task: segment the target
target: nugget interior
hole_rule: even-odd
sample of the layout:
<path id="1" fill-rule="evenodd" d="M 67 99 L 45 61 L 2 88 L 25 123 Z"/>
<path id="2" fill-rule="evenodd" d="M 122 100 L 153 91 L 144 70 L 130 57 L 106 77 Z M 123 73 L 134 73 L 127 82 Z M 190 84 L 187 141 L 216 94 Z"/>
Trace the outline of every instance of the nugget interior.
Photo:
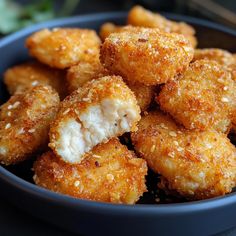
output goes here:
<path id="1" fill-rule="evenodd" d="M 86 112 L 81 113 L 79 116 L 79 121 L 75 119 L 69 119 L 60 127 L 59 132 L 60 137 L 58 141 L 59 148 L 58 149 L 58 154 L 63 157 L 66 161 L 71 162 L 76 162 L 80 160 L 82 154 L 88 151 L 93 147 L 99 143 L 104 141 L 104 137 L 110 137 L 114 137 L 117 133 L 121 133 L 128 132 L 132 123 L 136 118 L 137 114 L 129 107 L 133 105 L 129 102 L 123 102 L 122 100 L 114 99 L 104 99 L 100 105 L 93 106 L 88 108 Z M 107 138 L 105 138 L 106 142 Z M 78 158 L 74 157 L 78 156 Z"/>
<path id="2" fill-rule="evenodd" d="M 76 163 L 80 162 L 82 155 L 86 152 L 90 151 L 93 147 L 102 142 L 106 142 L 109 138 L 117 136 L 135 129 L 135 124 L 140 118 L 140 110 L 134 95 L 130 89 L 125 84 L 120 77 L 115 76 L 111 77 L 107 76 L 100 79 L 91 81 L 81 88 L 76 91 L 64 102 L 58 117 L 52 126 L 51 133 L 51 141 L 50 145 L 56 152 L 60 156 L 67 162 Z"/>

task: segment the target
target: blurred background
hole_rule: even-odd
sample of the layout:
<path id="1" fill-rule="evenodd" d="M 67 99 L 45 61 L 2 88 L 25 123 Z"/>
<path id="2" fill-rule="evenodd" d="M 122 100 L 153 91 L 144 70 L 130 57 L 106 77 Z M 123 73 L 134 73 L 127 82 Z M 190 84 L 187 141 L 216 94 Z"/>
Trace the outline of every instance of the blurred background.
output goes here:
<path id="1" fill-rule="evenodd" d="M 5 35 L 35 23 L 60 17 L 64 17 L 74 15 L 78 15 L 101 12 L 114 11 L 125 11 L 130 9 L 134 4 L 139 4 L 149 9 L 156 11 L 177 13 L 178 14 L 183 14 L 208 19 L 228 26 L 236 29 L 236 0 L 39 0 L 0 0 L 0 34 Z"/>

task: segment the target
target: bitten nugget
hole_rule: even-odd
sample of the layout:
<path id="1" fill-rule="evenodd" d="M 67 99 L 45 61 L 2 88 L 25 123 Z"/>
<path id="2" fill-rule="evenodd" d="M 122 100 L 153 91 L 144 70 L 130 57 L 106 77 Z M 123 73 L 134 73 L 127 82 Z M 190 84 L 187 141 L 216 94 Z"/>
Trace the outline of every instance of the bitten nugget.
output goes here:
<path id="1" fill-rule="evenodd" d="M 195 36 L 195 31 L 193 27 L 183 22 L 178 23 L 167 19 L 161 15 L 147 10 L 140 6 L 134 6 L 130 11 L 128 15 L 128 21 L 127 23 L 134 26 L 138 26 L 152 28 L 158 28 L 163 31 L 165 32 L 172 33 L 176 33 L 183 34 L 191 43 L 194 48 L 197 44 L 197 40 Z"/>
<path id="2" fill-rule="evenodd" d="M 168 83 L 164 85 L 157 99 L 160 105 L 161 109 L 167 112 L 173 116 L 175 120 L 184 125 L 188 129 L 195 129 L 204 130 L 212 127 L 213 128 L 220 132 L 226 132 L 229 130 L 231 123 L 232 115 L 236 110 L 236 83 L 232 78 L 232 74 L 214 61 L 204 60 L 198 60 L 191 64 L 187 71 L 176 80 Z"/>
<path id="3" fill-rule="evenodd" d="M 133 93 L 127 86 L 119 76 L 106 76 L 89 82 L 75 91 L 62 102 L 60 106 L 59 112 L 55 120 L 52 124 L 50 130 L 50 142 L 49 146 L 53 149 L 55 153 L 61 157 L 64 161 L 72 163 L 79 163 L 82 159 L 83 154 L 89 151 L 99 143 L 108 141 L 109 139 L 123 134 L 123 133 L 136 130 L 136 125 L 140 118 L 140 109 Z"/>
<path id="4" fill-rule="evenodd" d="M 34 164 L 35 175 L 34 180 L 36 184 L 48 189 L 78 198 L 86 199 L 105 202 L 117 203 L 134 204 L 146 190 L 145 177 L 147 170 L 146 162 L 140 158 L 136 158 L 135 154 L 131 151 L 130 151 L 116 139 L 111 139 L 108 143 L 100 144 L 94 148 L 91 152 L 87 154 L 83 161 L 79 164 L 72 164 L 66 163 L 58 158 L 53 152 L 48 152 L 41 156 Z"/>
<path id="5" fill-rule="evenodd" d="M 159 112 L 152 112 L 142 118 L 138 126 L 138 131 L 132 134 L 132 140 L 136 150 L 147 162 L 149 167 L 157 173 L 161 174 L 162 183 L 158 187 L 168 187 L 168 190 L 176 191 L 179 194 L 189 199 L 204 199 L 219 196 L 231 192 L 236 183 L 236 149 L 230 142 L 226 135 L 217 132 L 213 130 L 203 131 L 191 131 L 178 127 L 171 118 Z"/>
<path id="6" fill-rule="evenodd" d="M 37 86 L 21 94 L 16 94 L 11 97 L 8 102 L 7 102 L 0 107 L 0 163 L 8 165 L 17 163 L 33 156 L 32 155 L 46 147 L 48 142 L 48 135 L 50 122 L 54 119 L 59 106 L 59 96 L 50 86 Z"/>
<path id="7" fill-rule="evenodd" d="M 30 54 L 35 57 L 41 62 L 53 67 L 61 69 L 69 67 L 74 65 L 82 61 L 90 61 L 92 58 L 99 57 L 100 40 L 95 31 L 94 30 L 70 28 L 57 28 L 50 30 L 48 29 L 44 29 L 35 33 L 26 39 L 26 46 L 29 50 Z"/>
<path id="8" fill-rule="evenodd" d="M 181 73 L 186 69 L 193 57 L 194 50 L 187 39 L 182 35 L 162 32 L 158 29 L 153 29 L 134 27 L 129 27 L 128 29 L 119 33 L 114 33 L 109 36 L 101 46 L 101 60 L 104 65 L 111 73 L 118 74 L 122 76 L 132 83 L 137 82 L 142 83 L 149 86 L 164 83 L 171 79 L 179 73 Z"/>
<path id="9" fill-rule="evenodd" d="M 139 105 L 142 112 L 146 111 L 149 107 L 149 106 L 154 99 L 155 90 L 155 86 L 147 86 L 143 84 L 139 83 L 131 83 L 127 82 L 128 87 L 133 91 L 136 97 L 138 105 Z"/>
<path id="10" fill-rule="evenodd" d="M 95 60 L 91 62 L 81 62 L 74 66 L 70 67 L 68 71 L 67 72 L 66 80 L 67 80 L 68 89 L 70 93 L 82 86 L 87 82 L 97 78 L 102 77 L 109 74 L 107 70 L 102 66 L 99 60 Z"/>
<path id="11" fill-rule="evenodd" d="M 17 65 L 10 68 L 4 73 L 4 81 L 10 94 L 12 95 L 15 93 L 20 93 L 38 85 L 50 85 L 59 93 L 61 98 L 64 98 L 66 94 L 66 90 L 64 85 L 65 83 L 65 73 L 63 70 L 53 69 L 35 61 L 28 62 Z"/>

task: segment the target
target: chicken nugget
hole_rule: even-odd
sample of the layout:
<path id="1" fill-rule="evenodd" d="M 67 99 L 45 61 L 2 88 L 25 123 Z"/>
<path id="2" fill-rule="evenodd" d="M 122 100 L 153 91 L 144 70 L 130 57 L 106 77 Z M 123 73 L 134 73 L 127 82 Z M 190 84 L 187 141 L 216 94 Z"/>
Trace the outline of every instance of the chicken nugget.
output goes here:
<path id="1" fill-rule="evenodd" d="M 213 128 L 220 132 L 227 132 L 229 129 L 231 124 L 232 116 L 236 109 L 236 83 L 232 78 L 232 74 L 227 70 L 216 62 L 207 60 L 198 60 L 190 65 L 186 72 L 179 76 L 179 78 L 164 85 L 157 99 L 160 105 L 161 109 L 167 112 L 173 116 L 175 120 L 184 125 L 188 129 L 192 129 L 205 130 L 209 128 Z"/>
<path id="2" fill-rule="evenodd" d="M 48 152 L 39 157 L 34 164 L 35 175 L 34 180 L 36 184 L 53 191 L 72 196 L 72 197 L 86 199 L 104 202 L 134 204 L 146 190 L 145 180 L 145 176 L 147 173 L 146 161 L 136 157 L 134 153 L 130 151 L 115 138 L 104 144 L 100 144 L 93 148 L 91 152 L 88 153 L 80 164 L 70 164 L 65 162 L 59 158 L 52 152 Z"/>
<path id="3" fill-rule="evenodd" d="M 59 94 L 61 98 L 64 98 L 66 94 L 66 90 L 64 85 L 65 81 L 65 71 L 51 68 L 47 66 L 35 61 L 31 61 L 14 66 L 6 70 L 4 74 L 4 81 L 10 94 L 12 95 L 15 93 L 21 93 L 37 85 L 49 85 L 53 87 Z"/>
<path id="4" fill-rule="evenodd" d="M 193 57 L 194 50 L 188 41 L 183 35 L 177 34 L 173 34 L 162 32 L 158 29 L 154 29 L 134 27 L 130 27 L 123 31 L 118 33 L 114 33 L 109 36 L 102 45 L 100 54 L 101 61 L 104 65 L 111 73 L 118 74 L 125 78 L 132 83 L 137 82 L 150 86 L 164 83 L 171 79 L 179 73 L 183 72 L 186 69 Z"/>
<path id="5" fill-rule="evenodd" d="M 7 102 L 0 107 L 0 162 L 5 165 L 14 164 L 23 161 L 47 146 L 48 140 L 48 134 L 50 122 L 54 119 L 58 109 L 60 100 L 58 95 L 51 87 L 39 85 L 28 90 L 23 93 L 16 94 L 11 97 L 8 102 Z"/>
<path id="6" fill-rule="evenodd" d="M 143 84 L 139 83 L 132 83 L 126 82 L 128 86 L 134 93 L 136 97 L 138 105 L 139 105 L 142 112 L 146 111 L 149 107 L 151 103 L 153 100 L 155 92 L 155 86 L 147 86 Z"/>
<path id="7" fill-rule="evenodd" d="M 119 32 L 120 32 L 124 30 L 125 26 L 118 26 L 112 23 L 108 22 L 106 23 L 104 23 L 100 28 L 99 35 L 103 42 L 108 36 L 112 33 Z"/>
<path id="8" fill-rule="evenodd" d="M 36 58 L 43 63 L 56 68 L 63 69 L 74 65 L 82 61 L 89 61 L 94 58 L 99 57 L 100 40 L 95 31 L 94 30 L 74 28 L 55 28 L 51 30 L 45 29 L 37 32 L 28 37 L 26 41 L 26 47 L 28 48 L 31 55 Z"/>
<path id="9" fill-rule="evenodd" d="M 159 14 L 155 13 L 152 12 L 140 6 L 134 6 L 129 12 L 128 16 L 128 20 L 127 23 L 131 25 L 136 26 L 152 28 L 158 28 L 161 30 L 165 32 L 172 33 L 176 33 L 183 34 L 191 43 L 194 48 L 197 44 L 197 40 L 195 36 L 195 31 L 193 27 L 183 22 L 178 23 L 167 19 L 163 16 Z"/>
<path id="10" fill-rule="evenodd" d="M 87 82 L 92 80 L 93 79 L 105 76 L 109 74 L 107 70 L 103 67 L 99 60 L 93 60 L 95 61 L 87 62 L 81 62 L 76 65 L 69 68 L 67 72 L 66 80 L 67 80 L 68 89 L 70 93 L 82 86 Z"/>
<path id="11" fill-rule="evenodd" d="M 161 175 L 162 182 L 159 187 L 168 187 L 168 190 L 172 190 L 183 196 L 188 199 L 197 200 L 219 196 L 231 192 L 236 183 L 236 149 L 230 142 L 226 135 L 213 130 L 201 131 L 191 131 L 177 126 L 171 118 L 157 111 L 158 112 L 152 112 L 142 118 L 138 126 L 138 131 L 132 134 L 132 141 L 136 150 L 147 162 L 150 168 Z"/>
<path id="12" fill-rule="evenodd" d="M 83 86 L 76 90 L 61 103 L 59 111 L 55 120 L 52 124 L 50 130 L 50 143 L 49 145 L 57 155 L 61 157 L 64 161 L 72 163 L 77 163 L 81 162 L 84 153 L 88 152 L 99 143 L 108 141 L 109 139 L 123 134 L 123 133 L 136 130 L 136 125 L 140 118 L 140 109 L 134 94 L 127 86 L 119 76 L 107 76 L 94 80 L 90 81 Z"/>

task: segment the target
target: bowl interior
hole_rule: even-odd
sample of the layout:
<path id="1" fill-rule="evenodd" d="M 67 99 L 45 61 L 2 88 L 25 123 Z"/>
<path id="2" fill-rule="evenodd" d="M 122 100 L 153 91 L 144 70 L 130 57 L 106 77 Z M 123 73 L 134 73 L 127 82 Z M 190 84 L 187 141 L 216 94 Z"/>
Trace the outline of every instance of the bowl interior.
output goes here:
<path id="1" fill-rule="evenodd" d="M 46 27 L 72 27 L 91 28 L 98 31 L 100 26 L 104 23 L 108 21 L 118 24 L 125 24 L 126 18 L 126 13 L 109 13 L 107 14 L 101 14 L 96 16 L 95 20 L 93 16 L 80 17 L 80 18 L 75 17 L 68 19 L 61 19 L 46 23 L 43 23 L 29 28 L 12 35 L 4 39 L 0 43 L 0 87 L 0 103 L 4 103 L 9 97 L 5 87 L 2 81 L 4 71 L 8 68 L 14 65 L 27 60 L 30 58 L 26 49 L 24 46 L 24 42 L 27 36 L 33 32 Z M 235 42 L 236 36 L 236 32 L 214 24 L 200 20 L 197 20 L 192 18 L 168 14 L 165 15 L 169 18 L 178 21 L 184 21 L 192 25 L 196 29 L 197 37 L 199 42 L 198 47 L 202 48 L 207 47 L 223 48 L 232 52 L 236 52 L 236 46 Z M 149 191 L 142 197 L 138 203 L 143 204 L 156 204 L 169 203 L 184 202 L 187 200 L 180 198 L 166 196 L 163 191 L 157 190 L 158 176 L 153 173 L 150 170 L 147 179 L 147 183 Z M 29 160 L 17 165 L 6 167 L 6 169 L 23 179 L 33 183 L 32 177 L 33 173 L 31 170 L 33 160 Z"/>

